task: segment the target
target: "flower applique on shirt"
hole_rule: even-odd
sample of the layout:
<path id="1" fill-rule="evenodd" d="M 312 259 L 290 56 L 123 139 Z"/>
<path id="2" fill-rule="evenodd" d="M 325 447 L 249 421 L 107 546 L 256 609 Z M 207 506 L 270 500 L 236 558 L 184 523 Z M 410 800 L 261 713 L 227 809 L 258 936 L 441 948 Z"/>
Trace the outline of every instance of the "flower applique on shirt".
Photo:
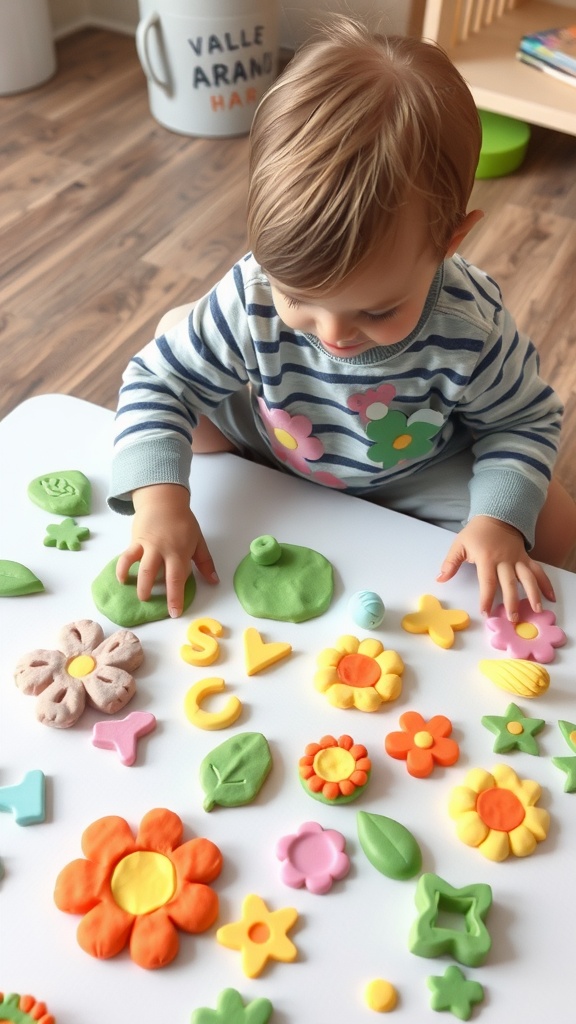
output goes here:
<path id="1" fill-rule="evenodd" d="M 393 385 L 385 384 L 364 394 L 359 393 L 350 397 L 348 401 L 349 408 L 358 412 L 369 440 L 376 442 L 367 451 L 367 456 L 371 461 L 381 463 L 384 469 L 391 469 L 403 461 L 420 457 L 430 452 L 433 447 L 432 439 L 439 431 L 443 423 L 443 418 L 441 414 L 429 409 L 420 410 L 407 417 L 403 412 L 389 409 L 391 402 L 397 393 Z"/>
<path id="2" fill-rule="evenodd" d="M 277 458 L 298 472 L 312 478 L 315 482 L 332 488 L 345 489 L 345 483 L 330 473 L 325 471 L 313 472 L 308 462 L 315 462 L 323 456 L 325 448 L 322 442 L 312 434 L 313 426 L 309 418 L 303 415 L 293 416 L 285 410 L 268 408 L 263 399 L 258 398 L 261 417 L 268 434 L 273 451 Z"/>

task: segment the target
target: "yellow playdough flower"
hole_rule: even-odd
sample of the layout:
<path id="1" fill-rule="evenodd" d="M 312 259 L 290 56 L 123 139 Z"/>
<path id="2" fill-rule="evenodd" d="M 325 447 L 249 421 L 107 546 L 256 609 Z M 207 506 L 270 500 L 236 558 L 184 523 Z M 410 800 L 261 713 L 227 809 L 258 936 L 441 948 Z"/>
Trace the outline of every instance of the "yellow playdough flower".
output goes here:
<path id="1" fill-rule="evenodd" d="M 393 650 L 385 650 L 381 642 L 373 637 L 359 641 L 355 636 L 345 635 L 339 638 L 334 648 L 324 649 L 317 658 L 319 668 L 314 679 L 315 687 L 326 696 L 331 704 L 344 709 L 352 707 L 369 712 L 377 710 L 382 703 L 396 699 L 401 694 L 404 664 L 400 656 Z"/>
<path id="2" fill-rule="evenodd" d="M 509 766 L 501 764 L 495 766 L 491 773 L 479 768 L 474 769 L 466 776 L 464 785 L 456 787 L 451 794 L 449 804 L 449 815 L 456 820 L 458 837 L 466 844 L 478 848 L 483 855 L 492 861 L 503 861 L 511 854 L 520 857 L 528 856 L 534 851 L 536 844 L 546 838 L 550 820 L 548 812 L 535 806 L 541 795 L 541 788 L 535 781 L 521 780 Z"/>
<path id="3" fill-rule="evenodd" d="M 269 959 L 285 962 L 293 962 L 297 956 L 297 948 L 285 934 L 293 926 L 298 917 L 297 911 L 290 907 L 270 912 L 263 900 L 257 895 L 251 894 L 246 897 L 243 903 L 241 920 L 220 927 L 216 934 L 217 941 L 228 948 L 240 951 L 242 955 L 242 968 L 246 976 L 252 978 L 259 976 Z"/>

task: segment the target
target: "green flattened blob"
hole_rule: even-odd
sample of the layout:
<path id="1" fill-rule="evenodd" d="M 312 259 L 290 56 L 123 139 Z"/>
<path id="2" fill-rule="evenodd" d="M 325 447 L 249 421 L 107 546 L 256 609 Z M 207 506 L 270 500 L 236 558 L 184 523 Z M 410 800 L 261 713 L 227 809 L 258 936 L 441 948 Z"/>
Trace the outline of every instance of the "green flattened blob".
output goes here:
<path id="1" fill-rule="evenodd" d="M 91 510 L 91 484 L 87 477 L 80 471 L 71 470 L 49 473 L 36 478 L 28 485 L 28 496 L 37 505 L 49 512 L 66 516 L 87 515 Z"/>
<path id="2" fill-rule="evenodd" d="M 388 877 L 398 880 L 405 880 L 413 877 L 421 870 L 422 856 L 420 848 L 412 833 L 398 821 L 382 815 L 360 811 L 357 815 L 357 829 L 359 841 L 363 851 L 370 862 L 377 870 Z"/>
<path id="3" fill-rule="evenodd" d="M 201 1008 L 194 1011 L 191 1018 L 191 1024 L 268 1024 L 273 1010 L 272 1002 L 265 998 L 257 998 L 245 1005 L 238 991 L 228 987 L 220 993 L 217 1000 L 217 1009 Z"/>
<path id="4" fill-rule="evenodd" d="M 149 600 L 145 602 L 138 600 L 136 586 L 139 563 L 135 563 L 130 569 L 126 583 L 120 584 L 116 577 L 116 566 L 118 558 L 114 558 L 104 568 L 92 583 L 92 597 L 98 610 L 116 624 L 128 628 L 170 617 L 165 593 L 152 594 Z M 184 597 L 184 611 L 191 605 L 196 592 L 196 583 L 192 573 L 185 584 Z"/>
<path id="5" fill-rule="evenodd" d="M 239 564 L 234 575 L 234 590 L 245 612 L 255 617 L 294 622 L 302 622 L 323 614 L 329 607 L 333 594 L 333 572 L 331 563 L 321 554 L 309 548 L 290 544 L 281 544 L 269 535 L 263 535 L 252 542 L 249 553 Z"/>
<path id="6" fill-rule="evenodd" d="M 244 732 L 231 737 L 215 748 L 205 757 L 200 766 L 200 781 L 206 796 L 203 806 L 206 811 L 212 810 L 215 805 L 230 807 L 245 805 L 255 798 L 269 773 L 272 766 L 271 752 L 264 735 L 254 732 Z"/>
<path id="7" fill-rule="evenodd" d="M 24 565 L 15 561 L 0 559 L 0 596 L 21 596 L 41 592 L 45 590 L 43 583 Z"/>

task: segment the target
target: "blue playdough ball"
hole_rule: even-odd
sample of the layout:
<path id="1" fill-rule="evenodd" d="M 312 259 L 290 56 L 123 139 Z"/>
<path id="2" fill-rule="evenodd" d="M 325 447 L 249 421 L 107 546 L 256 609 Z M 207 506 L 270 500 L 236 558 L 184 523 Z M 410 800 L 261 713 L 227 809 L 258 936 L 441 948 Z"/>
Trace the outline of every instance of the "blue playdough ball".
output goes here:
<path id="1" fill-rule="evenodd" d="M 385 607 L 379 595 L 374 592 L 363 590 L 355 593 L 350 600 L 349 605 L 349 612 L 355 623 L 362 628 L 367 629 L 373 629 L 380 625 L 384 617 L 385 611 Z"/>

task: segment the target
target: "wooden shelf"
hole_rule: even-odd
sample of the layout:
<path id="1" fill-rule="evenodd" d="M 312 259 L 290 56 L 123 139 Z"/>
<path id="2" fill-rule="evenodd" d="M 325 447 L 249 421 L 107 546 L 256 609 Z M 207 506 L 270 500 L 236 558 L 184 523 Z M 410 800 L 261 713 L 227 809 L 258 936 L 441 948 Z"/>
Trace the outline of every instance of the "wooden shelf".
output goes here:
<path id="1" fill-rule="evenodd" d="M 479 108 L 514 117 L 534 124 L 576 135 L 576 89 L 532 68 L 524 65 L 515 57 L 521 36 L 528 33 L 576 23 L 576 9 L 567 6 L 530 0 L 496 18 L 463 41 L 454 41 L 456 34 L 454 25 L 461 12 L 460 4 L 454 0 L 427 0 L 423 29 L 423 37 L 435 39 L 447 50 L 469 85 Z"/>

